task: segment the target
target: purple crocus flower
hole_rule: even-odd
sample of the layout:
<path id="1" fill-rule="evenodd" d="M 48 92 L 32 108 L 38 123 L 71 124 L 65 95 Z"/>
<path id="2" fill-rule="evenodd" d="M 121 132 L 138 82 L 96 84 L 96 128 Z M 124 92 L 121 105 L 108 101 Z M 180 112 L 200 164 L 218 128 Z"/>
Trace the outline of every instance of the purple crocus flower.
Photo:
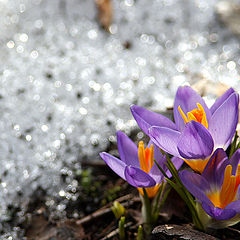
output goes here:
<path id="1" fill-rule="evenodd" d="M 229 145 L 235 132 L 238 121 L 238 113 L 239 95 L 231 88 L 228 90 L 219 98 L 216 101 L 210 109 L 207 106 L 205 102 L 193 89 L 188 86 L 178 88 L 175 99 L 173 112 L 174 114 L 175 123 L 164 116 L 150 111 L 142 107 L 134 105 L 131 108 L 132 113 L 140 128 L 148 135 L 155 144 L 165 151 L 173 155 L 182 158 L 193 170 L 202 173 L 212 153 L 218 148 L 226 149 Z"/>
<path id="2" fill-rule="evenodd" d="M 240 191 L 239 187 L 240 181 L 240 150 L 236 151 L 230 160 L 228 158 L 226 154 L 223 149 L 217 149 L 214 153 L 203 171 L 202 175 L 192 172 L 185 170 L 179 172 L 179 176 L 182 182 L 187 189 L 200 203 L 205 212 L 210 216 L 215 219 L 224 221 L 233 218 L 238 213 L 240 213 Z M 238 217 L 238 222 L 240 219 Z"/>
<path id="3" fill-rule="evenodd" d="M 147 147 L 145 149 L 143 142 L 140 142 L 138 148 L 123 132 L 119 131 L 117 133 L 117 142 L 120 158 L 119 159 L 105 152 L 100 153 L 100 156 L 111 169 L 130 184 L 135 187 L 139 188 L 140 193 L 143 194 L 142 188 L 146 188 L 147 193 L 150 198 L 155 196 L 159 188 L 161 183 L 164 179 L 164 176 L 158 168 L 154 161 L 154 158 L 162 168 L 164 170 L 166 170 L 166 174 L 170 177 L 170 173 L 164 163 L 166 160 L 165 156 L 162 155 L 159 149 L 155 144 L 150 141 Z M 172 161 L 177 169 L 183 164 L 183 160 L 176 157 L 174 157 Z"/>

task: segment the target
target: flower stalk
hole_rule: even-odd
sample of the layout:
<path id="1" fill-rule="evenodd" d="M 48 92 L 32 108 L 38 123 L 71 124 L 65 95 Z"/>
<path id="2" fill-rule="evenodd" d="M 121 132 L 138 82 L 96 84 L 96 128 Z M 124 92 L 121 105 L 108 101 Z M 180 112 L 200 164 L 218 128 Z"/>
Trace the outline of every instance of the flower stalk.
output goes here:
<path id="1" fill-rule="evenodd" d="M 143 240 L 143 230 L 142 225 L 139 225 L 138 230 L 137 236 L 137 240 Z"/>
<path id="2" fill-rule="evenodd" d="M 162 182 L 162 183 L 156 196 L 152 199 L 149 197 L 145 188 L 143 188 L 143 195 L 140 194 L 140 198 L 142 202 L 142 218 L 144 225 L 144 231 L 147 236 L 151 233 L 153 227 L 156 223 L 158 219 L 160 210 L 164 203 L 171 189 L 172 188 L 166 188 L 167 184 L 167 182 Z"/>
<path id="3" fill-rule="evenodd" d="M 145 188 L 143 188 L 144 195 L 142 196 L 140 195 L 142 202 L 142 210 L 141 208 L 142 214 L 142 218 L 144 225 L 144 230 L 146 234 L 146 235 L 150 235 L 153 225 L 152 211 L 151 206 L 151 202 L 148 196 Z"/>
<path id="4" fill-rule="evenodd" d="M 237 132 L 236 132 L 233 140 L 231 144 L 229 156 L 230 159 L 234 153 L 240 148 L 240 142 L 239 140 L 237 144 L 237 140 L 239 139 L 238 133 L 237 135 Z"/>
<path id="5" fill-rule="evenodd" d="M 156 223 L 158 219 L 159 215 L 159 213 L 163 205 L 164 204 L 171 189 L 171 187 L 168 187 L 167 189 L 167 182 L 162 182 L 161 186 L 158 193 L 154 199 L 153 202 L 152 213 L 153 223 Z"/>
<path id="6" fill-rule="evenodd" d="M 125 223 L 125 216 L 122 216 L 119 221 L 119 239 L 121 240 L 125 240 L 125 225 L 124 227 Z"/>
<path id="7" fill-rule="evenodd" d="M 199 217 L 195 202 L 192 196 L 187 190 L 182 183 L 179 177 L 178 172 L 167 154 L 165 154 L 167 158 L 167 162 L 166 164 L 173 177 L 174 181 L 173 181 L 168 177 L 160 166 L 155 162 L 159 168 L 160 170 L 164 175 L 166 180 L 170 185 L 170 186 L 176 190 L 176 191 L 184 201 L 187 205 L 190 211 L 192 216 L 193 222 L 196 228 L 197 228 L 200 230 L 205 230 L 203 225 Z M 164 151 L 161 152 L 164 153 Z"/>

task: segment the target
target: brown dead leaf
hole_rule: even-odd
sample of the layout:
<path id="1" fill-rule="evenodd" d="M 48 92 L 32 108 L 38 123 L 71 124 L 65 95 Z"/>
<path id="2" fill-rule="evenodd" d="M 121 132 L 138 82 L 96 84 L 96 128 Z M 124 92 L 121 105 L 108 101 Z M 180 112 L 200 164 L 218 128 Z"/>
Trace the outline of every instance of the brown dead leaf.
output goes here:
<path id="1" fill-rule="evenodd" d="M 69 239 L 73 240 L 82 239 L 85 237 L 84 229 L 81 225 L 77 225 L 74 221 L 68 220 L 62 221 L 55 223 L 50 222 L 42 213 L 40 214 L 36 214 L 32 216 L 30 224 L 26 230 L 25 236 L 30 240 L 48 240 L 54 238 L 54 239 L 63 240 Z"/>
<path id="2" fill-rule="evenodd" d="M 98 19 L 100 23 L 106 31 L 109 31 L 109 28 L 112 22 L 113 13 L 112 6 L 112 1 L 110 0 L 95 0 L 98 11 Z"/>
<path id="3" fill-rule="evenodd" d="M 201 239 L 210 240 L 216 240 L 218 239 L 214 237 L 205 233 L 198 231 L 194 229 L 189 225 L 185 225 L 181 226 L 182 225 L 168 224 L 164 224 L 166 225 L 161 225 L 155 228 L 152 233 L 153 234 L 152 239 L 156 240 L 169 239 L 182 239 L 182 240 L 186 239 L 203 240 Z"/>

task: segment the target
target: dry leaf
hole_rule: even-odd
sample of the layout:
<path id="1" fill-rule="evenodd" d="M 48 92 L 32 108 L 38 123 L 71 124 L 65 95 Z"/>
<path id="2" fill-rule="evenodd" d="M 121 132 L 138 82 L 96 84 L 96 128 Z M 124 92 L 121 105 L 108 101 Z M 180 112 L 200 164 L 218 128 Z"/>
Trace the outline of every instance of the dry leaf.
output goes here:
<path id="1" fill-rule="evenodd" d="M 112 8 L 112 4 L 111 0 L 96 0 L 96 4 L 98 11 L 98 19 L 100 23 L 106 31 L 109 31 L 109 28 L 112 22 L 113 11 Z"/>
<path id="2" fill-rule="evenodd" d="M 154 229 L 152 233 L 153 235 L 151 239 L 157 240 L 168 239 L 186 239 L 203 240 L 201 239 L 210 240 L 216 240 L 216 238 L 212 236 L 202 232 L 198 231 L 194 229 L 190 226 L 189 225 L 185 225 L 181 226 L 182 225 L 168 224 L 164 224 L 166 225 L 161 225 L 155 228 Z"/>

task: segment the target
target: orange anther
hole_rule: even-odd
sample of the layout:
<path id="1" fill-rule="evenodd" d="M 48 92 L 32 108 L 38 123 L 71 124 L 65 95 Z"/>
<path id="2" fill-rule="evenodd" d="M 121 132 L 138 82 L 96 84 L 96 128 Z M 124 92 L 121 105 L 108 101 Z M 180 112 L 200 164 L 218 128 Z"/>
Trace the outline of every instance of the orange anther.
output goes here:
<path id="1" fill-rule="evenodd" d="M 187 117 L 179 105 L 178 108 L 178 109 L 185 123 L 192 121 L 195 121 L 200 123 L 206 127 L 207 128 L 208 128 L 208 124 L 205 111 L 201 104 L 197 103 L 197 105 L 198 109 L 194 109 L 187 113 Z"/>

